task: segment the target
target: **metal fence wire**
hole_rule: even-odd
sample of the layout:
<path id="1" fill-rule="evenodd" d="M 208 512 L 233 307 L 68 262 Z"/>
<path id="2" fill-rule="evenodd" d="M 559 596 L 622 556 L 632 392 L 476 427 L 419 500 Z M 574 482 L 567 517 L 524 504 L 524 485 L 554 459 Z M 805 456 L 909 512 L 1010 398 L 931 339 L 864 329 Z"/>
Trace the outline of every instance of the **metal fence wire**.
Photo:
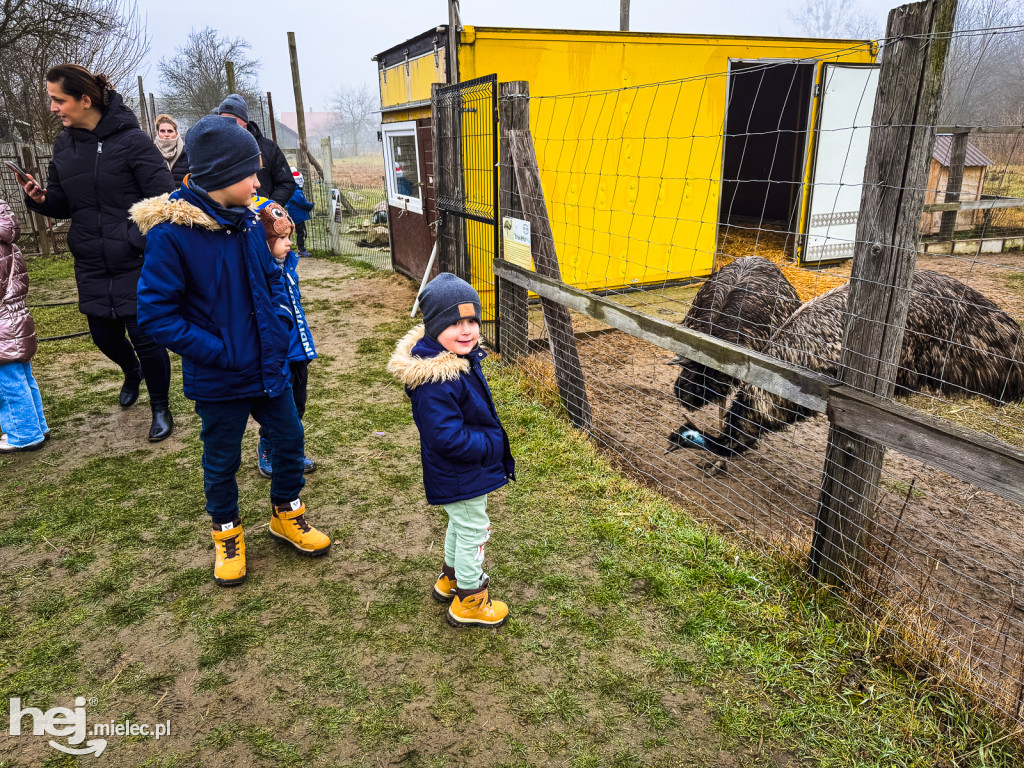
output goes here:
<path id="1" fill-rule="evenodd" d="M 329 137 L 321 140 L 315 158 L 320 167 L 313 165 L 308 158 L 300 158 L 298 150 L 284 150 L 289 162 L 303 171 L 305 184 L 303 191 L 308 201 L 314 204 L 307 227 L 306 248 L 322 253 L 347 256 L 371 265 L 376 269 L 389 271 L 393 269 L 388 228 L 383 159 L 379 154 L 334 160 Z"/>
<path id="2" fill-rule="evenodd" d="M 33 216 L 25 206 L 23 192 L 14 173 L 2 161 L 10 160 L 31 173 L 44 187 L 48 178 L 49 166 L 53 147 L 12 143 L 0 143 L 0 197 L 6 201 L 18 219 L 22 231 L 18 244 L 26 254 L 40 253 L 42 249 L 40 238 L 46 235 L 49 239 L 51 252 L 67 251 L 67 236 L 71 220 L 62 220 Z M 26 168 L 25 149 L 32 160 Z"/>
<path id="3" fill-rule="evenodd" d="M 436 162 L 452 171 L 439 176 L 436 190 L 438 214 L 446 220 L 438 232 L 438 262 L 441 270 L 453 272 L 471 283 L 481 297 L 483 333 L 492 340 L 497 338 L 496 284 L 490 265 L 498 246 L 499 227 L 498 214 L 498 177 L 495 171 L 498 160 L 497 110 L 497 77 L 489 75 L 439 89 L 433 99 L 433 111 L 436 118 L 433 128 Z"/>
<path id="4" fill-rule="evenodd" d="M 985 174 L 956 190 L 930 176 L 937 111 L 894 118 L 888 126 L 874 105 L 891 91 L 885 66 L 924 68 L 938 34 L 906 34 L 882 40 L 881 73 L 853 48 L 802 61 L 736 64 L 727 71 L 624 89 L 531 98 L 502 86 L 502 213 L 532 224 L 533 269 L 495 261 L 501 288 L 502 356 L 560 395 L 571 417 L 629 472 L 760 550 L 843 573 L 848 604 L 876 626 L 878 637 L 1011 720 L 1021 722 L 1024 681 L 1024 546 L 1024 406 L 1024 239 L 1016 181 L 1024 171 L 1020 128 L 971 125 L 967 142 L 988 160 Z M 918 157 L 905 183 L 876 183 L 889 169 L 879 159 L 895 141 L 901 155 Z M 957 220 L 953 236 L 938 242 L 929 224 L 950 211 Z M 505 189 L 532 156 L 537 186 Z M 898 266 L 903 281 L 880 278 L 871 266 L 884 258 Z M 876 337 L 893 359 L 865 358 L 863 340 Z M 880 223 L 902 204 L 903 235 Z M 886 303 L 893 313 L 860 312 L 874 302 Z M 984 196 L 1004 207 L 974 207 Z"/>

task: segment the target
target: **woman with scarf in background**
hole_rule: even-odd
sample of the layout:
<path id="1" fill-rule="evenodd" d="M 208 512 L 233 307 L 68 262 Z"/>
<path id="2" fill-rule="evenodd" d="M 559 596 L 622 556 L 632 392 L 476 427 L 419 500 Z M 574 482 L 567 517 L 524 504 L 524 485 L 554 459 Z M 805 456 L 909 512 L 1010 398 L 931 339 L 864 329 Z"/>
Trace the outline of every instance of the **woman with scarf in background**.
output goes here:
<path id="1" fill-rule="evenodd" d="M 189 164 L 183 141 L 178 132 L 178 126 L 175 120 L 167 114 L 161 114 L 156 119 L 157 137 L 154 141 L 165 161 L 174 179 L 175 185 L 179 187 L 189 171 Z"/>

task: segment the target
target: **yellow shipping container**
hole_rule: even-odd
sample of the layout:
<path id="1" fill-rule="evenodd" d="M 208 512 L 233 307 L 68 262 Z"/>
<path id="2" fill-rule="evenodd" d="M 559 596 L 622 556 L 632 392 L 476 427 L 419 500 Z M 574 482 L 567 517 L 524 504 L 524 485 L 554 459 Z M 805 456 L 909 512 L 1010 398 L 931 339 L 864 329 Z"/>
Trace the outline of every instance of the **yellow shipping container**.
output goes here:
<path id="1" fill-rule="evenodd" d="M 876 47 L 868 41 L 465 27 L 458 40 L 458 82 L 496 73 L 499 82 L 522 80 L 529 82 L 531 125 L 547 206 L 564 281 L 579 287 L 598 290 L 684 279 L 710 274 L 718 246 L 718 225 L 724 221 L 777 221 L 805 237 L 794 241 L 804 262 L 843 257 L 844 239 L 838 235 L 839 209 L 850 207 L 825 187 L 857 187 L 848 176 L 823 186 L 817 197 L 820 214 L 812 218 L 810 206 L 816 171 L 814 148 L 819 105 L 832 80 L 828 72 L 852 72 L 874 62 Z M 443 54 L 448 29 L 439 28 L 378 55 L 385 136 L 395 120 L 429 120 L 430 81 L 450 80 Z M 486 233 L 471 235 L 470 249 L 494 250 Z M 873 104 L 873 84 L 864 84 L 859 101 Z M 863 71 L 842 87 L 862 88 Z M 812 222 L 827 227 L 819 237 L 808 228 Z M 840 137 L 852 146 L 853 134 Z M 490 276 L 479 276 L 482 289 Z"/>

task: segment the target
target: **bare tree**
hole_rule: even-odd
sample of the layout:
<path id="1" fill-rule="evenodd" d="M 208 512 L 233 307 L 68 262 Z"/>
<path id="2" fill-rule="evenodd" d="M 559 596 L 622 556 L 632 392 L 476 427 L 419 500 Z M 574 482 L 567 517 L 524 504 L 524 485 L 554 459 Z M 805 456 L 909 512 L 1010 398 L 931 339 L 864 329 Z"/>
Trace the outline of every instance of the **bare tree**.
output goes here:
<path id="1" fill-rule="evenodd" d="M 378 122 L 376 115 L 379 107 L 378 97 L 366 84 L 358 85 L 343 84 L 335 89 L 334 94 L 328 104 L 329 108 L 338 114 L 336 128 L 351 141 L 351 156 L 359 156 L 359 141 L 369 139 Z"/>
<path id="2" fill-rule="evenodd" d="M 94 72 L 104 72 L 117 90 L 130 97 L 132 91 L 127 87 L 149 49 L 149 33 L 134 0 L 2 0 L 20 16 L 28 15 L 32 18 L 10 18 L 5 15 L 0 22 L 0 34 L 6 35 L 6 42 L 0 46 L 0 109 L 7 125 L 0 125 L 0 132 L 50 142 L 60 130 L 60 126 L 50 115 L 44 80 L 46 72 L 54 65 L 65 62 L 78 64 Z M 53 14 L 50 18 L 37 14 Z"/>
<path id="3" fill-rule="evenodd" d="M 169 60 L 162 59 L 158 65 L 163 86 L 163 105 L 177 117 L 185 118 L 186 122 L 194 122 L 218 106 L 228 93 L 225 65 L 226 61 L 233 61 L 236 89 L 252 106 L 258 100 L 259 88 L 258 76 L 260 61 L 250 56 L 251 45 L 241 37 L 232 38 L 222 37 L 210 26 L 191 31 L 184 46 L 175 49 L 177 53 Z M 268 131 L 270 126 L 260 126 Z"/>
<path id="4" fill-rule="evenodd" d="M 6 51 L 16 44 L 30 41 L 35 39 L 51 37 L 56 33 L 72 35 L 86 26 L 92 17 L 93 3 L 76 0 L 0 0 L 0 50 Z"/>
<path id="5" fill-rule="evenodd" d="M 787 10 L 787 16 L 801 34 L 808 37 L 820 38 L 876 39 L 881 35 L 883 28 L 879 20 L 859 8 L 854 0 L 803 0 L 800 4 Z"/>
<path id="6" fill-rule="evenodd" d="M 955 30 L 944 72 L 944 87 L 940 121 L 947 124 L 977 124 L 1001 122 L 1015 114 L 1024 98 L 1024 86 L 1021 77 L 1024 73 L 1024 36 L 1018 27 L 1024 23 L 1024 8 L 1019 0 L 961 0 L 958 6 Z"/>

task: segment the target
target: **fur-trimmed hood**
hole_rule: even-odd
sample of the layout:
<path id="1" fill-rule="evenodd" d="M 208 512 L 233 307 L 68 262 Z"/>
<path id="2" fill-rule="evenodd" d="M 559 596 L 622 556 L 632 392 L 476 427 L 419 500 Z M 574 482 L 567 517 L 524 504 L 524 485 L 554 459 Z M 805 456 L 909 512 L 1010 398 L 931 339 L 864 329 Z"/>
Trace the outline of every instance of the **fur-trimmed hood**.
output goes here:
<path id="1" fill-rule="evenodd" d="M 225 228 L 215 218 L 195 205 L 181 198 L 170 199 L 172 192 L 143 200 L 133 205 L 129 210 L 129 218 L 135 222 L 144 236 L 160 223 L 169 222 L 189 227 L 201 227 L 211 231 L 217 231 Z"/>
<path id="2" fill-rule="evenodd" d="M 411 389 L 430 383 L 455 380 L 465 373 L 470 372 L 470 361 L 444 349 L 431 358 L 413 355 L 413 348 L 424 338 L 425 326 L 420 324 L 407 333 L 396 345 L 396 349 L 388 363 L 387 370 L 403 384 Z"/>

